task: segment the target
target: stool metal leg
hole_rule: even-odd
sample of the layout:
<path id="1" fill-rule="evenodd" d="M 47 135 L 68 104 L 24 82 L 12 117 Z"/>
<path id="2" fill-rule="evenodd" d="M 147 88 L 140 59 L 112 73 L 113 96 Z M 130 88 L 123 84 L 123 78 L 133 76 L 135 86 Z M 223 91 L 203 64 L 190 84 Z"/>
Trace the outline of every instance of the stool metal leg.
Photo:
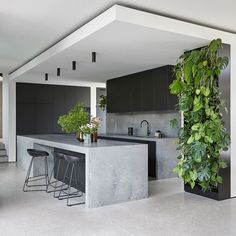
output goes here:
<path id="1" fill-rule="evenodd" d="M 60 189 L 58 196 L 58 200 L 61 200 L 65 198 L 60 198 L 64 196 L 61 196 L 61 192 L 63 191 L 63 186 L 66 185 L 65 182 L 66 177 L 69 167 L 70 164 L 68 162 L 66 168 L 65 173 L 63 179 L 63 181 L 61 182 L 63 182 Z"/>
<path id="2" fill-rule="evenodd" d="M 62 186 L 62 188 L 64 183 L 62 181 L 62 184 L 58 186 L 57 186 L 59 179 L 58 181 L 59 176 L 59 172 L 61 163 L 61 160 L 59 160 L 57 171 L 56 176 L 56 180 L 54 188 L 54 198 L 58 198 L 59 194 L 58 196 L 56 196 L 56 192 L 61 191 L 56 189 L 59 188 Z M 68 187 L 67 187 L 66 187 L 61 190 L 63 191 L 68 189 Z"/>
<path id="3" fill-rule="evenodd" d="M 58 189 L 57 188 L 57 185 L 59 176 L 59 172 L 60 168 L 61 160 L 59 160 L 57 171 L 56 176 L 56 181 L 55 185 L 54 190 Z M 56 197 L 56 191 L 53 192 L 55 193 L 53 195 L 55 199 Z M 63 183 L 62 182 L 62 184 L 63 184 Z"/>
<path id="4" fill-rule="evenodd" d="M 56 196 L 56 192 L 59 192 L 60 190 L 61 189 L 57 189 L 61 187 L 61 183 L 58 187 L 58 182 L 62 182 L 58 180 L 59 176 L 59 174 L 61 163 L 61 159 L 56 159 L 53 168 L 49 177 L 47 189 L 47 191 L 45 192 L 49 193 L 53 193 L 51 192 L 55 193 L 53 194 L 54 198 L 56 198 L 59 196 Z M 56 176 L 54 181 L 52 181 L 53 174 L 55 173 L 56 171 Z M 49 190 L 49 187 L 52 186 L 53 190 Z M 69 188 L 67 187 L 63 189 L 61 190 L 66 190 Z"/>
<path id="5" fill-rule="evenodd" d="M 44 163 L 45 161 L 45 174 L 43 175 L 34 176 L 30 177 L 31 172 L 33 163 L 35 157 L 33 155 L 27 172 L 27 173 L 23 188 L 24 193 L 25 192 L 34 191 L 46 191 L 48 185 L 48 171 L 47 158 L 45 155 L 44 159 L 45 157 Z M 45 180 L 45 184 L 33 184 L 29 185 L 29 182 L 38 181 L 40 180 L 43 179 Z M 41 186 L 46 187 L 46 189 L 33 189 L 27 190 L 26 187 L 30 188 L 31 187 L 43 187 Z"/>
<path id="6" fill-rule="evenodd" d="M 68 194 L 67 199 L 67 206 L 72 206 L 77 205 L 84 204 L 84 202 L 75 203 L 71 204 L 69 204 L 69 199 L 71 198 L 75 198 L 80 197 L 83 195 L 78 193 L 81 192 L 78 189 L 77 177 L 75 168 L 75 164 L 73 162 L 72 167 L 72 169 L 70 179 Z M 71 182 L 73 178 L 73 174 L 74 174 L 76 186 L 76 190 L 78 190 L 73 193 L 70 193 L 71 186 Z"/>
<path id="7" fill-rule="evenodd" d="M 71 186 L 71 182 L 73 177 L 74 165 L 75 164 L 72 164 L 72 168 L 70 177 L 69 186 L 68 192 L 67 195 L 67 206 L 71 206 L 69 204 L 69 199 Z"/>
<path id="8" fill-rule="evenodd" d="M 80 191 L 81 194 L 77 197 L 81 197 L 83 195 L 82 191 L 79 190 L 78 179 L 77 178 L 77 174 L 75 170 L 75 175 L 76 189 L 78 190 L 78 194 Z M 81 179 L 81 176 L 78 177 Z"/>
<path id="9" fill-rule="evenodd" d="M 49 180 L 48 177 L 48 167 L 47 158 L 45 155 L 45 176 L 46 190 L 47 190 Z"/>
<path id="10" fill-rule="evenodd" d="M 34 157 L 32 157 L 30 163 L 29 167 L 28 168 L 26 176 L 23 187 L 23 191 L 26 192 L 25 187 L 28 183 L 28 182 L 30 175 L 33 161 Z"/>
<path id="11" fill-rule="evenodd" d="M 54 191 L 49 191 L 48 189 L 50 185 L 53 185 L 51 184 L 55 182 L 56 181 L 52 182 L 51 183 L 52 176 L 55 170 L 56 164 L 58 160 L 56 160 L 50 175 L 49 178 L 49 179 L 46 192 L 49 193 Z M 60 160 L 59 161 L 60 163 Z"/>

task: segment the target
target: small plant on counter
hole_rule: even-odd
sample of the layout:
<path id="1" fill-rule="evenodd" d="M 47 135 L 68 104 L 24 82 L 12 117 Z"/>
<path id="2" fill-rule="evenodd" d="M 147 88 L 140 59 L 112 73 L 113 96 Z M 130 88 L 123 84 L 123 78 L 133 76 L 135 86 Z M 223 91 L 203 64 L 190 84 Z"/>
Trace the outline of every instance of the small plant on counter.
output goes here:
<path id="1" fill-rule="evenodd" d="M 178 149 L 183 153 L 178 157 L 179 161 L 174 171 L 184 179 L 185 184 L 189 184 L 193 189 L 195 185 L 199 185 L 203 191 L 216 189 L 219 183 L 222 183 L 222 178 L 219 174 L 219 170 L 226 167 L 226 163 L 221 156 L 221 151 L 227 151 L 230 143 L 230 138 L 225 127 L 221 111 L 225 110 L 225 105 L 221 98 L 218 83 L 218 79 L 221 71 L 227 67 L 228 61 L 228 57 L 219 57 L 219 50 L 223 47 L 220 38 L 212 41 L 209 45 L 197 50 L 184 53 L 180 58 L 175 68 L 176 80 L 174 80 L 170 86 L 171 93 L 178 96 L 178 101 L 179 110 L 183 112 L 184 122 L 184 127 L 180 128 L 179 136 Z"/>
<path id="2" fill-rule="evenodd" d="M 106 108 L 107 103 L 107 99 L 105 95 L 100 95 L 98 103 L 99 108 L 100 108 L 104 111 Z"/>
<path id="3" fill-rule="evenodd" d="M 79 132 L 81 126 L 86 124 L 90 122 L 89 121 L 90 116 L 88 112 L 86 110 L 83 104 L 79 103 L 75 106 L 75 107 L 70 110 L 68 114 L 60 116 L 58 120 L 58 124 L 63 128 L 61 129 L 67 133 L 72 133 Z"/>

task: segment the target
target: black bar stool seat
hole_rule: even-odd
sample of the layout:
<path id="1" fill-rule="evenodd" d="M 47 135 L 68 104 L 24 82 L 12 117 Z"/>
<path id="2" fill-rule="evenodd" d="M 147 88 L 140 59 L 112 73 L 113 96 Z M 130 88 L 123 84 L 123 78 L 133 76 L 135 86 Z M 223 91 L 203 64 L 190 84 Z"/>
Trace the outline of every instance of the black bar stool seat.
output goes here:
<path id="1" fill-rule="evenodd" d="M 49 153 L 48 152 L 36 149 L 27 149 L 27 152 L 30 156 L 35 157 L 44 157 L 49 156 Z"/>
<path id="2" fill-rule="evenodd" d="M 64 159 L 65 157 L 65 160 L 69 163 L 73 163 L 71 164 L 75 163 L 74 164 L 79 162 L 81 159 L 80 157 L 73 156 L 65 155 Z"/>
<path id="3" fill-rule="evenodd" d="M 36 149 L 27 149 L 27 153 L 31 156 L 31 160 L 30 163 L 26 176 L 23 187 L 23 191 L 25 192 L 32 191 L 45 191 L 47 190 L 48 182 L 48 166 L 47 159 L 49 155 L 49 153 L 45 151 Z M 44 160 L 45 169 L 44 170 L 44 174 L 39 175 L 30 177 L 31 172 L 33 163 L 35 158 L 43 158 Z M 45 180 L 45 184 L 28 184 L 31 182 L 38 181 L 40 180 Z M 37 187 L 39 187 L 41 188 L 39 189 L 34 189 Z M 44 189 L 43 189 L 40 187 L 44 187 L 46 188 Z"/>

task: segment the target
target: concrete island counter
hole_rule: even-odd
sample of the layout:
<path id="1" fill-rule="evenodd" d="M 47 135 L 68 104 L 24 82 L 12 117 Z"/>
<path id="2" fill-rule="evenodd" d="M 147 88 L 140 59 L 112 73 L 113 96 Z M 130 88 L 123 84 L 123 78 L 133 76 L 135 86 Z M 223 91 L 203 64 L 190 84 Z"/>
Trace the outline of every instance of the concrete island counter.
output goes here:
<path id="1" fill-rule="evenodd" d="M 74 135 L 62 135 L 50 134 L 48 135 L 35 135 L 17 136 L 17 166 L 26 172 L 30 162 L 30 157 L 27 153 L 27 148 L 34 148 L 47 151 L 50 155 L 48 159 L 49 172 L 51 171 L 54 161 L 51 152 L 58 149 L 78 153 L 84 154 L 85 158 L 85 203 L 87 207 L 91 208 L 134 200 L 142 199 L 148 197 L 148 145 L 144 144 L 125 142 L 106 140 L 100 140 L 96 143 L 84 144 L 77 141 Z M 33 175 L 38 175 L 43 164 L 39 162 L 35 162 L 33 169 Z"/>

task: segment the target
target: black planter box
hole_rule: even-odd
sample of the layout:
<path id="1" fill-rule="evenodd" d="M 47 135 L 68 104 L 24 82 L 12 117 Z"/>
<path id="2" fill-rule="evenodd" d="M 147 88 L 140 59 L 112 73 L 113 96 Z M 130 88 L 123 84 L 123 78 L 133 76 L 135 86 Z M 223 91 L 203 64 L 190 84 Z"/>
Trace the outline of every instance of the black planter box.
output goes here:
<path id="1" fill-rule="evenodd" d="M 184 188 L 185 192 L 186 192 L 198 195 L 212 199 L 220 201 L 221 200 L 225 200 L 230 198 L 230 170 L 229 165 L 227 168 L 223 169 L 220 170 L 220 175 L 221 175 L 223 179 L 223 183 L 221 184 L 219 184 L 218 188 L 211 191 L 202 191 L 202 188 L 198 185 L 197 185 L 192 189 L 190 185 L 186 184 L 185 183 Z"/>
<path id="2" fill-rule="evenodd" d="M 185 184 L 184 188 L 185 192 L 186 192 L 198 195 L 212 199 L 217 200 L 222 200 L 224 199 L 219 199 L 219 193 L 218 189 L 217 189 L 210 191 L 202 191 L 201 187 L 197 185 L 192 189 L 190 185 L 186 184 Z"/>

